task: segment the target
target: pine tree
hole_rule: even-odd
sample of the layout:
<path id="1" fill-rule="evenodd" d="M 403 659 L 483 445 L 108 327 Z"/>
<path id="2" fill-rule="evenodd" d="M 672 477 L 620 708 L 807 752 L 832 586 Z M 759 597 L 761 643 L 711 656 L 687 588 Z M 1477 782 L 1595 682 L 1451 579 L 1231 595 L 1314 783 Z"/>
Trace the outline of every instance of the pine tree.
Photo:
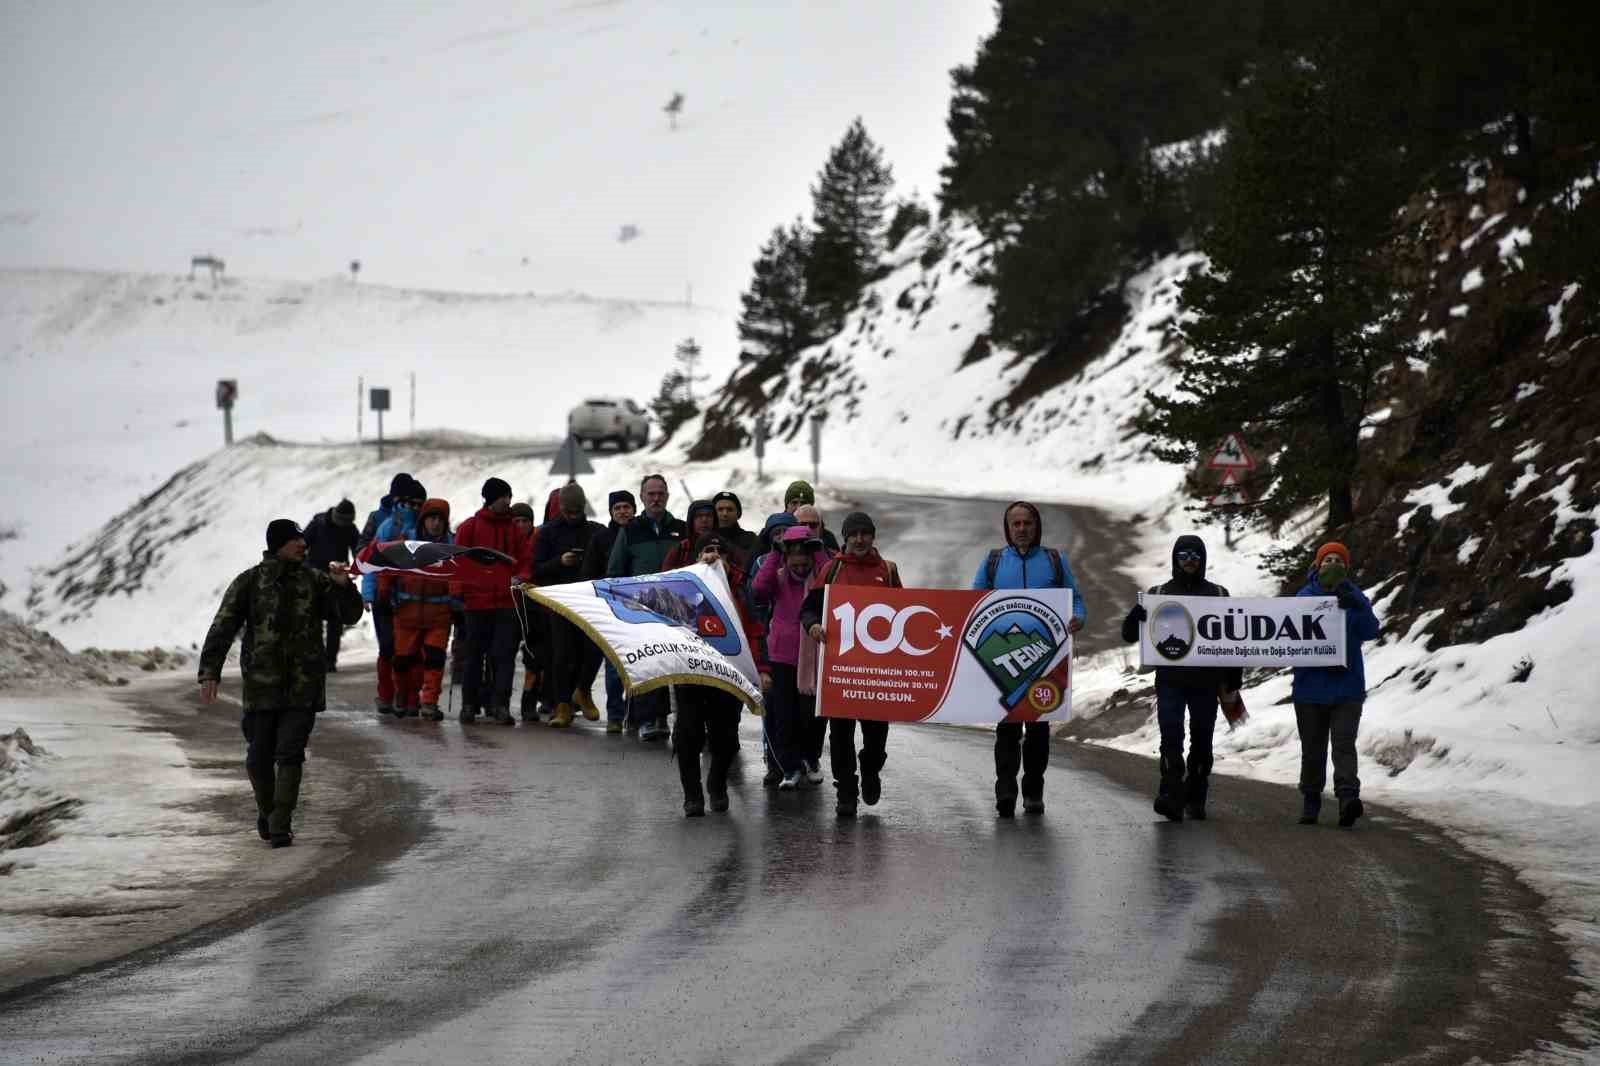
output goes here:
<path id="1" fill-rule="evenodd" d="M 1388 29 L 1380 18 L 1364 32 L 1329 37 L 1265 65 L 1227 132 L 1220 214 L 1201 239 L 1210 266 L 1183 286 L 1186 337 L 1192 348 L 1173 398 L 1153 396 L 1144 425 L 1161 441 L 1156 453 L 1164 460 L 1194 464 L 1203 459 L 1226 433 L 1243 430 L 1248 439 L 1273 441 L 1276 454 L 1270 479 L 1248 514 L 1273 524 L 1316 502 L 1327 500 L 1329 527 L 1343 526 L 1354 517 L 1353 488 L 1357 472 L 1359 435 L 1379 369 L 1415 347 L 1399 319 L 1400 296 L 1389 256 L 1398 208 L 1415 185 L 1417 162 L 1407 150 L 1406 118 L 1397 111 L 1407 98 L 1406 66 L 1379 44 Z"/>
<path id="2" fill-rule="evenodd" d="M 991 270 L 981 279 L 994 290 L 993 335 L 1018 350 L 1037 350 L 1071 333 L 1078 317 L 1150 256 L 1172 250 L 1190 229 L 1195 210 L 1185 186 L 1190 166 L 1156 156 L 1157 147 L 1203 135 L 1222 123 L 1229 94 L 1259 43 L 1262 0 L 1218 0 L 1200 5 L 1169 2 L 1107 4 L 1099 0 L 1003 0 L 995 32 L 981 44 L 975 63 L 955 69 L 948 124 L 951 142 L 940 195 L 942 213 L 960 212 L 972 218 L 995 251 Z"/>
<path id="3" fill-rule="evenodd" d="M 749 290 L 741 296 L 742 308 L 738 329 L 746 354 L 761 358 L 775 355 L 786 361 L 821 339 L 817 318 L 807 288 L 807 265 L 811 250 L 811 239 L 803 223 L 797 219 L 792 225 L 776 227 L 761 249 L 754 266 L 754 275 Z"/>
<path id="4" fill-rule="evenodd" d="M 674 357 L 681 367 L 680 373 L 683 394 L 691 403 L 695 403 L 694 388 L 708 379 L 705 375 L 696 372 L 702 355 L 702 349 L 691 336 L 678 344 Z"/>
<path id="5" fill-rule="evenodd" d="M 663 376 L 657 395 L 650 401 L 650 407 L 662 432 L 663 440 L 669 439 L 682 424 L 695 416 L 699 411 L 699 406 L 689 394 L 687 381 L 681 370 L 673 369 Z"/>
<path id="6" fill-rule="evenodd" d="M 856 118 L 831 153 L 812 191 L 814 232 L 806 270 L 808 299 L 817 310 L 825 331 L 831 333 L 842 327 L 845 316 L 858 302 L 866 286 L 876 277 L 883 248 L 883 233 L 893 175 L 880 147 L 873 142 L 860 118 Z"/>

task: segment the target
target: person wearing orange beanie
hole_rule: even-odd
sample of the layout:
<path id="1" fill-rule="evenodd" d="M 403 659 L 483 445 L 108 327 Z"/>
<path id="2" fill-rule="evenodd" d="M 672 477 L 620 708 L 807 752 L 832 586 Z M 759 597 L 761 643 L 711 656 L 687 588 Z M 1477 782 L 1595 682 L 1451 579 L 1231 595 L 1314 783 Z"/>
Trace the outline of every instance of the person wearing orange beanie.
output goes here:
<path id="1" fill-rule="evenodd" d="M 1356 740 L 1366 692 L 1361 642 L 1376 638 L 1381 628 L 1368 598 L 1350 578 L 1352 555 L 1344 544 L 1330 540 L 1318 549 L 1299 596 L 1335 597 L 1343 610 L 1346 630 L 1346 661 L 1343 666 L 1294 668 L 1292 693 L 1301 747 L 1300 790 L 1304 799 L 1300 824 L 1316 824 L 1319 817 L 1331 741 L 1335 794 L 1339 803 L 1338 825 L 1348 829 L 1364 814 L 1357 771 Z"/>

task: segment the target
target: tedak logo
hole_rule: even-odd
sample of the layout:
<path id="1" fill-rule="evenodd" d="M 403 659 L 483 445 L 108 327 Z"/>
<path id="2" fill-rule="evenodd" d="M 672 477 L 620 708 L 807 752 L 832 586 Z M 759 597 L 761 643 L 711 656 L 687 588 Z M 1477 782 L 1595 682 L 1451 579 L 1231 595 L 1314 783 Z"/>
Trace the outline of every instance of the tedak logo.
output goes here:
<path id="1" fill-rule="evenodd" d="M 1156 606 L 1149 616 L 1148 631 L 1150 644 L 1161 657 L 1170 661 L 1180 661 L 1187 657 L 1194 644 L 1195 634 L 1194 622 L 1189 612 L 1182 604 L 1168 601 Z"/>
<path id="2" fill-rule="evenodd" d="M 1028 708 L 1041 716 L 1060 708 L 1067 683 L 1068 660 L 1062 655 L 1067 643 L 1067 624 L 1054 609 L 1030 597 L 1010 596 L 985 606 L 965 629 L 963 643 L 1001 693 L 1001 705 L 1011 712 L 1026 701 Z"/>

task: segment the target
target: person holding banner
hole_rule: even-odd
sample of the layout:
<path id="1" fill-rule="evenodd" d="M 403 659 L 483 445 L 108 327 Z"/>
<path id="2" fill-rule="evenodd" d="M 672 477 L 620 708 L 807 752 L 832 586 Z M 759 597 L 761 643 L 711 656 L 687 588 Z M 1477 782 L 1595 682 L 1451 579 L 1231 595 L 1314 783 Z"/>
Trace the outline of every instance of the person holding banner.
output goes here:
<path id="1" fill-rule="evenodd" d="M 1242 683 L 1242 668 L 1157 666 L 1155 677 L 1156 707 L 1160 736 L 1160 781 L 1153 809 L 1173 822 L 1182 822 L 1185 815 L 1194 820 L 1205 820 L 1209 778 L 1213 763 L 1213 735 L 1220 700 L 1234 701 Z M 1150 588 L 1150 594 L 1217 597 L 1229 597 L 1228 589 L 1205 579 L 1207 557 L 1204 542 L 1196 535 L 1182 535 L 1173 543 L 1170 581 Z M 1122 622 L 1122 640 L 1131 643 L 1140 641 L 1140 625 L 1148 620 L 1143 603 L 1136 604 Z M 1187 708 L 1191 736 L 1187 766 L 1184 757 L 1184 717 Z"/>
<path id="2" fill-rule="evenodd" d="M 1300 789 L 1304 798 L 1300 824 L 1316 824 L 1319 818 L 1331 739 L 1335 794 L 1339 804 L 1338 825 L 1349 829 L 1364 814 L 1357 771 L 1356 741 L 1366 692 L 1361 642 L 1377 638 L 1380 626 L 1367 596 L 1349 579 L 1351 552 L 1340 542 L 1329 542 L 1319 547 L 1306 583 L 1296 595 L 1323 597 L 1333 594 L 1343 610 L 1346 630 L 1346 661 L 1343 666 L 1294 668 L 1292 692 L 1301 747 Z"/>
<path id="3" fill-rule="evenodd" d="M 876 526 L 865 512 L 851 512 L 843 521 L 844 550 L 816 572 L 800 613 L 801 626 L 817 645 L 825 643 L 824 590 L 830 584 L 904 588 L 896 564 L 882 558 L 875 545 Z M 844 819 L 856 817 L 858 797 L 870 807 L 877 803 L 881 795 L 881 770 L 886 761 L 887 721 L 861 720 L 862 749 L 859 758 L 859 789 L 857 773 L 858 763 L 854 743 L 857 720 L 830 716 L 824 720 L 829 730 L 830 761 L 837 795 L 836 817 Z"/>
<path id="4" fill-rule="evenodd" d="M 575 709 L 591 722 L 599 719 L 599 711 L 583 681 L 586 677 L 591 686 L 601 653 L 571 621 L 554 612 L 541 608 L 536 612 L 546 620 L 548 658 L 544 699 L 553 709 L 550 726 L 563 729 L 572 725 Z M 567 584 L 581 580 L 585 556 L 601 538 L 605 528 L 587 519 L 587 498 L 581 486 L 573 480 L 558 490 L 558 516 L 542 525 L 535 543 L 533 577 L 539 585 Z"/>
<path id="5" fill-rule="evenodd" d="M 1067 628 L 1076 634 L 1086 622 L 1086 609 L 1064 551 L 1042 547 L 1042 520 L 1037 506 L 1025 501 L 1015 501 L 1004 510 L 1002 524 L 1007 546 L 991 551 L 974 578 L 972 589 L 1016 589 L 1056 587 L 1072 589 L 1072 616 Z M 1002 818 L 1013 818 L 1018 795 L 1017 772 L 1022 769 L 1021 793 L 1026 814 L 1043 813 L 1043 778 L 1048 763 L 1050 726 L 1046 721 L 1026 722 L 998 722 L 995 749 L 997 814 Z"/>
<path id="6" fill-rule="evenodd" d="M 667 511 L 669 489 L 665 476 L 651 473 L 641 480 L 640 494 L 645 509 L 616 535 L 607 565 L 606 576 L 612 578 L 647 575 L 661 572 L 666 555 L 687 533 L 687 526 Z M 639 727 L 638 736 L 641 741 L 665 741 L 668 733 L 666 722 L 670 711 L 668 692 L 659 689 L 634 700 L 630 714 Z"/>
<path id="7" fill-rule="evenodd" d="M 756 597 L 771 605 L 771 618 L 767 633 L 767 651 L 772 679 L 766 713 L 767 739 L 779 776 L 779 789 L 794 790 L 815 771 L 817 784 L 821 777 L 814 764 L 810 765 L 815 719 L 815 695 L 799 692 L 797 672 L 801 634 L 800 613 L 812 574 L 829 560 L 820 541 L 805 524 L 787 528 L 776 542 L 777 550 L 768 553 L 751 586 Z"/>
<path id="8" fill-rule="evenodd" d="M 730 692 L 700 684 L 675 685 L 678 706 L 674 750 L 684 794 L 685 817 L 699 817 L 705 815 L 708 801 L 712 812 L 725 812 L 728 808 L 727 774 L 738 746 L 738 726 L 743 703 Z M 722 565 L 738 616 L 760 677 L 762 691 L 770 690 L 771 674 L 749 614 L 742 590 L 744 574 L 734 561 L 737 549 L 721 531 L 704 533 L 695 545 L 695 562 L 711 566 Z M 710 748 L 710 760 L 703 787 L 700 772 L 701 748 Z"/>

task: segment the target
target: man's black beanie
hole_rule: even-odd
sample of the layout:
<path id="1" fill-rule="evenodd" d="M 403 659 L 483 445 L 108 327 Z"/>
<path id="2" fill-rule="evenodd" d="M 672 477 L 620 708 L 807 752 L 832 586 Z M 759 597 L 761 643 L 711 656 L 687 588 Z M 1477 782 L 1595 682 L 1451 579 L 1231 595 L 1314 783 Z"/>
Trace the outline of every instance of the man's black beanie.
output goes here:
<path id="1" fill-rule="evenodd" d="M 735 505 L 736 511 L 736 518 L 742 517 L 743 510 L 742 506 L 742 502 L 736 494 L 730 491 L 725 490 L 716 494 L 712 500 L 713 506 L 718 502 L 724 500 L 730 500 Z"/>
<path id="2" fill-rule="evenodd" d="M 844 519 L 841 528 L 841 535 L 846 538 L 857 532 L 868 532 L 877 535 L 874 523 L 866 513 L 859 511 L 849 513 Z"/>
<path id="3" fill-rule="evenodd" d="M 509 497 L 513 494 L 510 485 L 505 481 L 497 477 L 488 478 L 482 488 L 482 496 L 486 503 L 491 503 L 501 498 Z"/>
<path id="4" fill-rule="evenodd" d="M 409 473 L 403 472 L 394 476 L 391 482 L 389 493 L 392 497 L 397 497 L 404 498 L 404 488 L 412 481 L 412 477 Z"/>
<path id="5" fill-rule="evenodd" d="M 266 530 L 266 543 L 268 552 L 276 554 L 285 544 L 297 539 L 304 540 L 304 535 L 297 523 L 290 519 L 280 518 L 270 522 Z"/>
<path id="6" fill-rule="evenodd" d="M 610 492 L 608 498 L 608 511 L 618 503 L 625 502 L 633 506 L 637 507 L 636 499 L 631 491 L 625 489 Z"/>
<path id="7" fill-rule="evenodd" d="M 348 499 L 341 499 L 334 509 L 336 514 L 352 519 L 355 515 L 355 507 L 352 501 Z"/>

